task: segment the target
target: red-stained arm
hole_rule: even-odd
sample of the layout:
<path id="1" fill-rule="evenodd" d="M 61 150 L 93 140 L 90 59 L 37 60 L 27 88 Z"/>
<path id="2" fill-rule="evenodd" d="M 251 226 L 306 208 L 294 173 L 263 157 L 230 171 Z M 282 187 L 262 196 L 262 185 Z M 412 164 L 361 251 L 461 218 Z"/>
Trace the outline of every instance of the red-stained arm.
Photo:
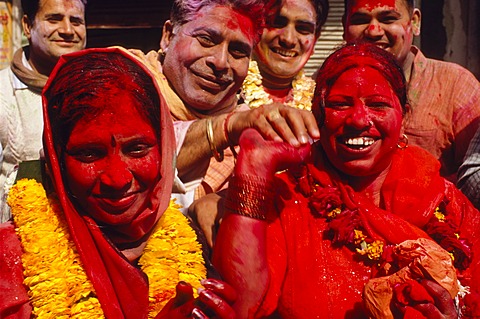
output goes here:
<path id="1" fill-rule="evenodd" d="M 241 148 L 235 169 L 235 181 L 231 181 L 226 200 L 227 204 L 225 214 L 218 233 L 214 249 L 213 261 L 224 280 L 235 288 L 238 294 L 237 302 L 233 305 L 238 318 L 254 318 L 262 303 L 270 283 L 267 261 L 266 246 L 267 221 L 260 218 L 274 215 L 272 205 L 273 199 L 272 182 L 275 172 L 289 167 L 303 161 L 310 151 L 309 146 L 296 148 L 286 143 L 269 141 L 265 141 L 259 133 L 252 129 L 248 129 L 242 135 L 240 139 Z M 253 210 L 255 218 L 248 216 Z M 268 193 L 272 195 L 263 196 Z"/>
<path id="2" fill-rule="evenodd" d="M 236 303 L 233 306 L 238 318 L 253 318 L 261 302 L 268 287 L 269 276 L 267 264 L 265 240 L 267 222 L 239 215 L 227 213 L 221 224 L 214 250 L 213 262 L 225 281 L 229 283 L 236 289 L 238 296 Z"/>

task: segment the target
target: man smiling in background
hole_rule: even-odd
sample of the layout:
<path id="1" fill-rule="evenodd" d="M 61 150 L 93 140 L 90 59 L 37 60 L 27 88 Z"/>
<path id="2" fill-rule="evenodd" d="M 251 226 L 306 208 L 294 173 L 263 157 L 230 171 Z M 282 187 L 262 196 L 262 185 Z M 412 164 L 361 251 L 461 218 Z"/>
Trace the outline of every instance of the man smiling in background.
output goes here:
<path id="1" fill-rule="evenodd" d="M 15 53 L 10 67 L 0 71 L 0 142 L 4 147 L 4 160 L 1 166 L 0 179 L 0 221 L 5 221 L 9 219 L 8 209 L 3 205 L 8 188 L 15 180 L 18 164 L 24 161 L 39 160 L 42 146 L 43 123 L 41 93 L 48 77 L 61 55 L 80 50 L 85 48 L 86 42 L 85 10 L 86 0 L 45 0 L 29 1 L 25 0 L 21 2 L 24 15 L 22 19 L 23 31 L 28 40 L 29 45 L 20 49 Z"/>
<path id="2" fill-rule="evenodd" d="M 441 174 L 452 181 L 455 181 L 458 168 L 462 162 L 470 141 L 474 135 L 480 123 L 480 85 L 477 79 L 467 70 L 457 64 L 426 58 L 418 48 L 412 45 L 414 37 L 420 35 L 421 13 L 415 6 L 414 0 L 345 0 L 345 14 L 343 18 L 344 28 L 344 38 L 347 42 L 366 41 L 374 43 L 393 54 L 402 67 L 408 83 L 408 97 L 411 109 L 405 121 L 405 134 L 411 144 L 417 145 L 427 150 L 441 161 Z"/>

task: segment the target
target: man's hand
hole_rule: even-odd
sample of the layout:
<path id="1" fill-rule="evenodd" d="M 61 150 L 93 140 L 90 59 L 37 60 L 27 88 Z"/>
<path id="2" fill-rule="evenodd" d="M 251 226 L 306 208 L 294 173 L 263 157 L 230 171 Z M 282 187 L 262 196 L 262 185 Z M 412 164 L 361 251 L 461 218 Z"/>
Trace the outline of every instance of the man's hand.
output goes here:
<path id="1" fill-rule="evenodd" d="M 247 111 L 234 113 L 229 121 L 228 131 L 230 139 L 237 145 L 241 134 L 246 128 L 254 128 L 267 140 L 271 140 L 279 142 L 284 141 L 293 146 L 298 146 L 309 143 L 309 139 L 318 139 L 320 135 L 317 123 L 313 114 L 309 111 L 296 109 L 280 103 L 275 103 L 266 105 Z"/>
<path id="2" fill-rule="evenodd" d="M 224 204 L 224 196 L 219 195 L 223 193 L 211 193 L 204 196 L 193 202 L 188 210 L 188 214 L 192 219 L 200 228 L 203 232 L 207 240 L 207 244 L 212 248 L 215 241 L 215 236 L 222 219 L 224 210 L 223 208 Z"/>

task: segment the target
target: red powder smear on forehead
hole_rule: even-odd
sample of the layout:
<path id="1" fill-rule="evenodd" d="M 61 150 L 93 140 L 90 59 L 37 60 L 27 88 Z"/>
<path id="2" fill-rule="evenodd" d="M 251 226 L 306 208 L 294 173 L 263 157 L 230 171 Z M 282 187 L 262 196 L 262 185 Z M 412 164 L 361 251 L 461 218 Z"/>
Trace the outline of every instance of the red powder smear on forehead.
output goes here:
<path id="1" fill-rule="evenodd" d="M 232 19 L 230 19 L 226 26 L 229 29 L 233 31 L 240 29 L 240 30 L 249 40 L 253 41 L 253 40 L 255 36 L 254 31 L 254 27 L 252 19 L 245 15 L 245 14 L 232 10 L 231 11 L 232 15 Z"/>
<path id="2" fill-rule="evenodd" d="M 394 0 L 354 0 L 350 2 L 351 11 L 356 11 L 362 8 L 365 9 L 370 10 L 370 11 L 376 8 L 382 7 L 386 7 L 395 8 L 396 1 Z"/>

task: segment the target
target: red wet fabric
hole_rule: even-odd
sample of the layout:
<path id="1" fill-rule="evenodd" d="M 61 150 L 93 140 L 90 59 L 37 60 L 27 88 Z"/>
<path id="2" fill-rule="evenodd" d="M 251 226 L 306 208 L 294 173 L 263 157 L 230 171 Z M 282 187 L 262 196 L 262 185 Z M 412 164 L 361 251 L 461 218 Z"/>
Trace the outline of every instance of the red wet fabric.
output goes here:
<path id="1" fill-rule="evenodd" d="M 310 198 L 303 195 L 295 178 L 290 173 L 281 173 L 278 184 L 280 199 L 275 203 L 280 216 L 268 226 L 267 241 L 267 248 L 270 277 L 270 284 L 259 313 L 270 313 L 276 310 L 284 318 L 367 318 L 362 301 L 362 291 L 367 281 L 375 276 L 376 270 L 373 266 L 363 263 L 353 251 L 342 245 L 335 246 L 328 234 L 329 224 L 326 219 L 315 214 L 310 209 Z M 469 268 L 460 274 L 463 285 L 470 285 L 473 293 L 478 292 L 478 269 L 480 262 L 480 214 L 452 184 L 439 177 L 437 161 L 425 151 L 416 147 L 411 147 L 397 151 L 382 191 L 382 206 L 373 213 L 364 213 L 365 220 L 374 230 L 376 235 L 388 242 L 396 244 L 406 239 L 413 239 L 427 236 L 421 229 L 428 221 L 437 206 L 443 201 L 448 203 L 445 209 L 458 226 L 461 232 L 473 245 L 474 258 Z M 308 170 L 317 184 L 348 188 L 338 178 L 327 174 L 325 169 L 309 165 Z M 341 199 L 344 203 L 349 202 L 364 211 L 373 207 L 365 199 L 354 201 L 349 197 L 360 198 L 360 194 L 342 192 Z M 464 312 L 480 316 L 480 310 L 472 301 Z M 321 159 L 317 158 L 314 162 L 321 163 Z"/>

